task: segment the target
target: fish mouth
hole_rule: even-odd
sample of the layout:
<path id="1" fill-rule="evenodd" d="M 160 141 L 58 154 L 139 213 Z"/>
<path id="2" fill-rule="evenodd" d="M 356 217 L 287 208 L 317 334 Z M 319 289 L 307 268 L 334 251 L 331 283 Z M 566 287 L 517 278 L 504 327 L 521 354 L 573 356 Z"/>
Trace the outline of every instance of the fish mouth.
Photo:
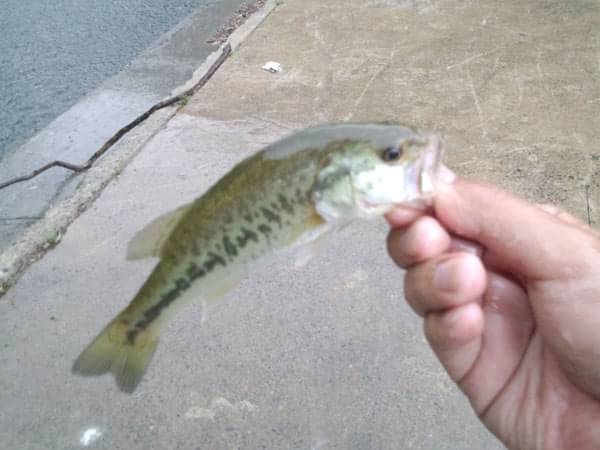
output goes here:
<path id="1" fill-rule="evenodd" d="M 384 214 L 390 211 L 394 208 L 394 204 L 389 204 L 375 203 L 368 200 L 363 197 L 356 196 L 358 197 L 354 202 L 358 205 L 358 209 L 363 216 L 368 217 L 375 215 L 379 215 Z"/>
<path id="2" fill-rule="evenodd" d="M 438 135 L 433 134 L 428 137 L 428 144 L 424 156 L 422 160 L 418 178 L 418 183 L 421 194 L 425 195 L 433 192 L 434 188 L 434 183 L 437 178 L 441 163 L 443 148 L 443 143 L 441 139 Z"/>
<path id="3" fill-rule="evenodd" d="M 443 141 L 437 134 L 430 134 L 426 136 L 427 142 L 421 156 L 414 163 L 406 179 L 406 191 L 412 193 L 411 198 L 407 199 L 410 206 L 420 209 L 425 209 L 431 205 L 435 191 L 435 186 L 441 164 L 443 153 Z"/>

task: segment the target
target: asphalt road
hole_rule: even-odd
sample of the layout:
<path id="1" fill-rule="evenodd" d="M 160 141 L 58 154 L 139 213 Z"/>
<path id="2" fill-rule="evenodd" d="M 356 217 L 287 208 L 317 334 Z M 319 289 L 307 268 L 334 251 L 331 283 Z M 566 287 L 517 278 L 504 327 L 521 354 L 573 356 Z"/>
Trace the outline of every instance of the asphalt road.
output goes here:
<path id="1" fill-rule="evenodd" d="M 123 69 L 129 62 L 154 41 L 199 7 L 204 5 L 210 0 L 172 0 L 168 2 L 156 0 L 141 1 L 117 0 L 106 2 L 63 0 L 50 2 L 43 0 L 4 0 L 0 17 L 0 27 L 3 31 L 0 45 L 0 158 L 39 131 L 102 81 Z"/>

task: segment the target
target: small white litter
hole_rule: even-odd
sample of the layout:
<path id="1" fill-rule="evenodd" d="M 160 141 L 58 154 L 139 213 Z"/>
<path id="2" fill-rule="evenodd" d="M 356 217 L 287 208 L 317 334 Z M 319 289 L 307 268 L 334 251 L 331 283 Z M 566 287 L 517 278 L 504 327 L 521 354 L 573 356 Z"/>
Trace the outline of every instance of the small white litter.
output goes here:
<path id="1" fill-rule="evenodd" d="M 96 428 L 89 428 L 82 433 L 80 440 L 80 444 L 85 447 L 89 446 L 90 445 L 100 438 L 102 434 L 102 432 Z"/>
<path id="2" fill-rule="evenodd" d="M 269 61 L 262 68 L 262 69 L 271 73 L 277 73 L 282 71 L 282 67 L 280 63 Z"/>

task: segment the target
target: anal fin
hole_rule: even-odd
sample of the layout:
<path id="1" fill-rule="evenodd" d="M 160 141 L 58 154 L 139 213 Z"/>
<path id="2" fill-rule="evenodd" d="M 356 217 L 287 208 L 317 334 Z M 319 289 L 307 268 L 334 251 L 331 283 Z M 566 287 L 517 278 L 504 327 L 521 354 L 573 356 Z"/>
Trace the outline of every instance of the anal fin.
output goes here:
<path id="1" fill-rule="evenodd" d="M 302 267 L 312 260 L 315 255 L 318 254 L 323 241 L 322 237 L 334 229 L 333 225 L 325 221 L 315 212 L 304 221 L 294 228 L 285 244 L 294 254 L 294 266 L 298 268 Z"/>

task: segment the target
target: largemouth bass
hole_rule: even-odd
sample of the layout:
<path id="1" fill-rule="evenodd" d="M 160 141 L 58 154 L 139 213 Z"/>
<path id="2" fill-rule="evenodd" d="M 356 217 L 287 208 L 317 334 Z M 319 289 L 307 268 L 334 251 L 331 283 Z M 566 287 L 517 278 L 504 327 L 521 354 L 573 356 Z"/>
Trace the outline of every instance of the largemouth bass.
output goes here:
<path id="1" fill-rule="evenodd" d="M 262 256 L 291 246 L 308 245 L 326 233 L 354 219 L 380 216 L 400 205 L 425 206 L 433 194 L 433 181 L 440 162 L 442 143 L 436 135 L 423 133 L 401 125 L 385 123 L 381 124 L 338 124 L 309 128 L 276 142 L 238 164 L 203 195 L 194 201 L 156 219 L 134 237 L 128 248 L 128 259 L 159 257 L 159 263 L 129 305 L 108 324 L 75 361 L 72 372 L 84 375 L 113 374 L 120 390 L 132 393 L 141 380 L 157 347 L 160 330 L 181 307 L 191 300 L 202 298 L 209 302 L 219 299 L 244 276 L 247 267 Z"/>

